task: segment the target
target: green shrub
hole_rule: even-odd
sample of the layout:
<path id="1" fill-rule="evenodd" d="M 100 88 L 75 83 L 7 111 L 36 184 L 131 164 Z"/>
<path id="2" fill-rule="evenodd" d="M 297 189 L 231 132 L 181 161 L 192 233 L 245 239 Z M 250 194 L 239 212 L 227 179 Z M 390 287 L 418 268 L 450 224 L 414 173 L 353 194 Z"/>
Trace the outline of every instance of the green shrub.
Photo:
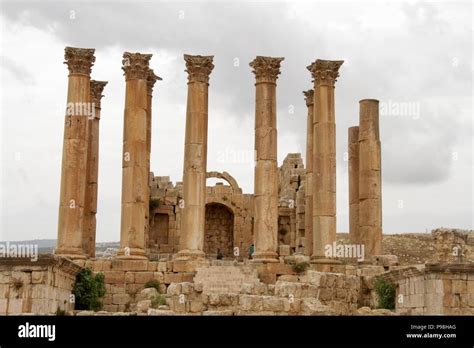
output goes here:
<path id="1" fill-rule="evenodd" d="M 159 293 L 159 288 L 160 284 L 159 281 L 155 280 L 156 279 L 152 279 L 148 281 L 147 281 L 144 286 L 146 288 L 155 288 Z"/>
<path id="2" fill-rule="evenodd" d="M 101 309 L 103 305 L 101 299 L 105 294 L 104 274 L 100 273 L 94 275 L 90 268 L 84 268 L 77 274 L 75 283 L 73 289 L 73 293 L 75 297 L 75 309 L 84 310 L 92 310 L 97 311 Z"/>
<path id="3" fill-rule="evenodd" d="M 388 309 L 391 310 L 395 309 L 396 285 L 393 283 L 382 278 L 378 278 L 375 283 L 374 288 L 378 297 L 378 308 Z"/>
<path id="4" fill-rule="evenodd" d="M 292 265 L 292 268 L 294 272 L 299 274 L 300 273 L 304 272 L 310 265 L 308 262 L 303 262 L 299 263 L 296 263 Z"/>
<path id="5" fill-rule="evenodd" d="M 166 305 L 166 301 L 165 297 L 161 295 L 157 295 L 152 299 L 151 304 L 152 308 L 158 309 L 157 308 L 162 305 Z"/>
<path id="6" fill-rule="evenodd" d="M 58 316 L 65 316 L 66 314 L 65 310 L 62 310 L 58 305 L 55 315 Z"/>

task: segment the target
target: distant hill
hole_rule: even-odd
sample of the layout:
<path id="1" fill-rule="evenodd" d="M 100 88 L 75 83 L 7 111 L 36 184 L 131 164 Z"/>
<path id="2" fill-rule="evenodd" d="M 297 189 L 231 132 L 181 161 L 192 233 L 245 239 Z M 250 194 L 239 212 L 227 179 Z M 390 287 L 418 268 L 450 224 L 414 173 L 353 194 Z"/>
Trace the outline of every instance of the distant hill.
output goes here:
<path id="1" fill-rule="evenodd" d="M 56 247 L 57 241 L 56 239 L 35 239 L 33 240 L 13 241 L 9 241 L 10 243 L 19 244 L 38 245 L 38 253 L 52 253 L 53 249 Z M 96 244 L 96 251 L 103 251 L 108 248 L 119 248 L 119 242 L 103 242 Z M 7 241 L 0 241 L 0 243 L 4 243 Z"/>

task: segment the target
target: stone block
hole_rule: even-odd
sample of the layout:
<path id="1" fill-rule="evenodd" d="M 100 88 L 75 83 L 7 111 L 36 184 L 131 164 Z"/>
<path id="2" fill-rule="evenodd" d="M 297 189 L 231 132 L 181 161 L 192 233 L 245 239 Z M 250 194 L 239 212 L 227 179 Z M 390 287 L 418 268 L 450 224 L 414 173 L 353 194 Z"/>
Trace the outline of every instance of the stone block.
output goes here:
<path id="1" fill-rule="evenodd" d="M 146 313 L 151 306 L 152 302 L 151 300 L 142 300 L 137 302 L 137 312 L 144 313 Z"/>
<path id="2" fill-rule="evenodd" d="M 130 296 L 127 294 L 113 294 L 112 296 L 112 300 L 113 304 L 122 305 L 124 305 L 130 302 Z"/>
<path id="3" fill-rule="evenodd" d="M 45 280 L 46 272 L 40 271 L 32 271 L 32 276 L 31 274 L 32 279 L 32 283 L 35 284 L 39 284 L 44 282 Z"/>
<path id="4" fill-rule="evenodd" d="M 105 272 L 104 273 L 105 283 L 124 283 L 125 281 L 125 272 L 123 271 L 107 271 Z"/>
<path id="5" fill-rule="evenodd" d="M 282 256 L 286 256 L 290 255 L 290 246 L 288 245 L 279 245 L 279 255 Z"/>
<path id="6" fill-rule="evenodd" d="M 203 311 L 204 307 L 203 302 L 199 300 L 191 300 L 190 303 L 190 312 L 193 313 L 199 313 Z"/>
<path id="7" fill-rule="evenodd" d="M 146 272 L 136 272 L 135 275 L 135 283 L 142 284 L 154 279 L 154 273 L 152 272 L 148 272 L 148 271 Z"/>
<path id="8" fill-rule="evenodd" d="M 264 296 L 262 300 L 263 302 L 263 310 L 266 311 L 276 311 L 274 312 L 283 311 L 284 309 L 284 305 L 283 298 L 280 298 L 272 296 Z"/>
<path id="9" fill-rule="evenodd" d="M 157 269 L 158 272 L 166 272 L 167 270 L 167 262 L 158 262 Z"/>
<path id="10" fill-rule="evenodd" d="M 172 296 L 175 295 L 180 295 L 182 292 L 182 288 L 181 283 L 172 283 L 168 286 L 167 290 L 167 294 Z"/>
<path id="11" fill-rule="evenodd" d="M 246 311 L 262 311 L 263 309 L 263 303 L 262 296 L 254 295 L 241 295 L 239 298 L 239 305 L 241 310 Z"/>
<path id="12" fill-rule="evenodd" d="M 181 273 L 168 273 L 168 272 L 164 274 L 164 283 L 166 284 L 182 282 L 183 280 L 183 274 Z"/>
<path id="13" fill-rule="evenodd" d="M 258 277 L 259 277 L 260 281 L 266 284 L 274 284 L 276 281 L 276 274 L 274 273 L 260 273 Z"/>

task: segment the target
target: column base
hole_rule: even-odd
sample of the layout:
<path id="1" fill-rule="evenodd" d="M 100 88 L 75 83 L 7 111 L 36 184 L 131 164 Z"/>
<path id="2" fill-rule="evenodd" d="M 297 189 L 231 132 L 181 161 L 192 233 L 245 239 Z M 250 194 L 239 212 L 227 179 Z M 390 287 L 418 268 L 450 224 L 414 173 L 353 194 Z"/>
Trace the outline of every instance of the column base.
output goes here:
<path id="1" fill-rule="evenodd" d="M 255 252 L 253 255 L 253 262 L 268 263 L 277 263 L 279 262 L 278 255 L 276 252 L 267 252 L 263 251 L 265 252 Z"/>
<path id="2" fill-rule="evenodd" d="M 141 260 L 145 260 L 148 259 L 146 255 L 145 250 L 138 248 L 121 248 L 117 254 L 116 258 L 121 259 Z"/>
<path id="3" fill-rule="evenodd" d="M 175 253 L 174 259 L 178 261 L 183 261 L 194 260 L 203 259 L 205 258 L 205 254 L 202 250 L 194 249 L 182 249 L 184 250 L 180 250 L 176 255 Z"/>
<path id="4" fill-rule="evenodd" d="M 68 258 L 72 260 L 84 260 L 88 258 L 81 248 L 58 248 L 54 251 L 54 255 L 55 255 Z"/>

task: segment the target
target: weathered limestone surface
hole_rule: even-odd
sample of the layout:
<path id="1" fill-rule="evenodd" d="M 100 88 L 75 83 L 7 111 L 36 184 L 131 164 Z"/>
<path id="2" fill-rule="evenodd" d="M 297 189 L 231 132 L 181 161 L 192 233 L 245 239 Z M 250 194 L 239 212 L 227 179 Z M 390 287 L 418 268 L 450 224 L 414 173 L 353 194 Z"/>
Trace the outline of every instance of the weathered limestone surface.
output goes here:
<path id="1" fill-rule="evenodd" d="M 304 92 L 307 108 L 308 110 L 307 121 L 306 156 L 306 170 L 305 193 L 305 241 L 304 254 L 311 257 L 313 253 L 313 218 L 312 214 L 313 210 L 313 143 L 313 128 L 314 120 L 313 122 L 314 110 L 314 91 L 313 89 Z"/>
<path id="2" fill-rule="evenodd" d="M 67 110 L 65 120 L 61 177 L 60 200 L 58 223 L 58 245 L 55 253 L 75 259 L 83 259 L 87 257 L 83 248 L 84 233 L 86 229 L 84 224 L 87 177 L 88 154 L 89 118 L 92 112 L 90 86 L 90 77 L 91 69 L 95 60 L 94 49 L 89 49 L 65 47 L 65 63 L 68 67 L 69 73 L 67 105 Z"/>
<path id="3" fill-rule="evenodd" d="M 339 75 L 339 69 L 344 61 L 330 61 L 318 59 L 308 67 L 314 80 L 314 102 L 313 125 L 313 245 L 312 262 L 320 262 L 327 263 L 336 261 L 325 257 L 325 246 L 334 243 L 336 236 L 336 160 L 335 156 L 336 144 L 334 92 L 335 82 Z"/>
<path id="4" fill-rule="evenodd" d="M 276 81 L 280 72 L 280 65 L 284 58 L 265 57 L 257 56 L 250 64 L 256 77 L 255 141 L 256 161 L 254 181 L 254 190 L 255 212 L 254 234 L 255 246 L 254 260 L 266 262 L 276 262 L 278 242 L 277 238 L 278 228 L 278 181 L 277 148 L 276 107 Z"/>
<path id="5" fill-rule="evenodd" d="M 470 257 L 470 250 L 468 246 L 468 236 L 467 231 L 458 229 L 439 228 L 432 231 L 432 236 L 435 243 L 435 262 L 451 263 L 472 262 L 472 257 Z"/>
<path id="6" fill-rule="evenodd" d="M 374 255 L 380 255 L 382 252 L 382 215 L 381 192 L 381 150 L 379 132 L 379 100 L 369 99 L 360 100 L 359 140 L 359 232 L 361 243 L 365 245 L 365 256 L 366 260 L 370 260 Z"/>
<path id="7" fill-rule="evenodd" d="M 91 80 L 90 91 L 91 89 L 91 99 L 92 103 L 95 108 L 95 115 L 89 119 L 88 155 L 87 172 L 87 180 L 85 206 L 83 246 L 84 252 L 90 257 L 95 257 L 96 225 L 98 181 L 99 147 L 99 127 L 102 93 L 107 83 L 106 81 L 99 81 Z"/>
<path id="8" fill-rule="evenodd" d="M 403 315 L 474 315 L 474 264 L 464 263 L 460 264 L 446 263 L 437 263 L 435 264 L 427 264 L 425 268 L 417 272 L 398 271 L 396 270 L 385 274 L 384 277 L 397 284 L 397 291 L 396 312 Z"/>
<path id="9" fill-rule="evenodd" d="M 300 153 L 288 153 L 282 164 L 278 169 L 278 190 L 279 194 L 278 219 L 278 245 L 279 251 L 278 253 L 280 257 L 289 255 L 293 251 L 301 253 L 305 243 L 305 228 L 304 224 L 305 214 L 305 196 L 306 172 Z"/>
<path id="10" fill-rule="evenodd" d="M 200 56 L 184 55 L 188 77 L 188 92 L 186 120 L 183 183 L 183 201 L 184 205 L 180 241 L 180 250 L 177 256 L 181 258 L 196 258 L 204 257 L 203 249 L 204 245 L 206 190 L 207 150 L 208 116 L 208 99 L 209 77 L 214 67 L 213 63 L 213 56 Z"/>
<path id="11" fill-rule="evenodd" d="M 126 91 L 124 121 L 123 155 L 122 164 L 122 201 L 121 224 L 121 248 L 119 252 L 119 257 L 126 258 L 145 258 L 145 235 L 146 217 L 148 209 L 148 197 L 149 191 L 148 187 L 147 144 L 147 79 L 149 72 L 149 61 L 152 55 L 148 54 L 133 53 L 125 52 L 122 61 L 126 79 Z"/>
<path id="12" fill-rule="evenodd" d="M 150 184 L 151 182 L 150 167 L 152 131 L 152 102 L 153 90 L 154 84 L 159 80 L 163 80 L 159 76 L 155 75 L 153 70 L 149 68 L 147 75 L 147 100 L 146 135 L 146 149 L 147 181 L 147 193 L 145 199 L 145 207 L 149 207 L 150 201 L 151 191 Z M 146 209 L 145 214 L 145 245 L 148 245 L 148 240 L 150 232 L 150 222 L 149 209 Z"/>
<path id="13" fill-rule="evenodd" d="M 0 258 L 0 315 L 16 315 L 24 313 L 49 314 L 54 314 L 59 309 L 68 311 L 74 309 L 74 305 L 71 301 L 70 295 L 74 284 L 76 275 L 82 267 L 68 259 L 61 257 L 50 255 L 40 255 L 36 261 L 23 258 Z"/>
<path id="14" fill-rule="evenodd" d="M 359 127 L 350 127 L 348 133 L 348 166 L 349 188 L 349 233 L 352 244 L 359 244 L 362 242 L 359 234 Z"/>

